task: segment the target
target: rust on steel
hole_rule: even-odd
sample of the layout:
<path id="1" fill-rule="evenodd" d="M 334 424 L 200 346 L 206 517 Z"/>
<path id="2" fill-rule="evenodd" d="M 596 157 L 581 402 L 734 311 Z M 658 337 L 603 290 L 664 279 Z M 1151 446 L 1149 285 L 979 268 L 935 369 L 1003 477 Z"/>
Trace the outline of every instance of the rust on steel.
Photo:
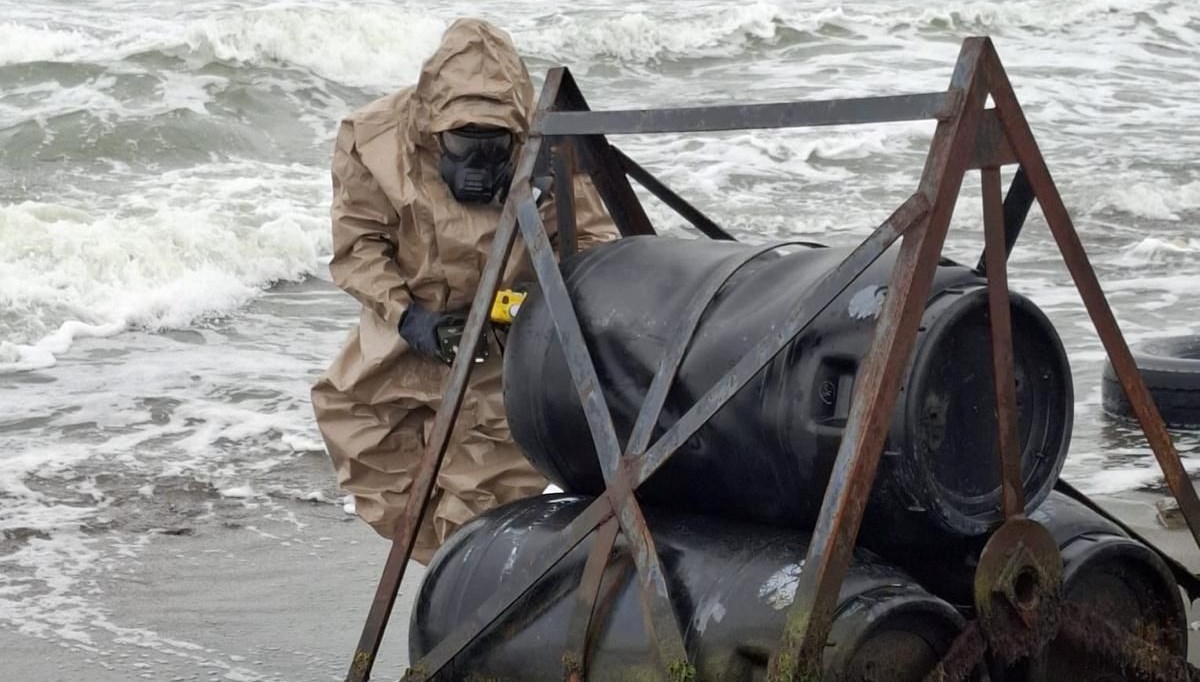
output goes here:
<path id="1" fill-rule="evenodd" d="M 552 170 L 555 181 L 554 192 L 560 259 L 568 257 L 577 252 L 577 240 L 574 179 L 575 175 L 575 157 L 573 145 L 567 140 L 561 140 L 552 147 Z"/>
<path id="2" fill-rule="evenodd" d="M 1113 669 L 1123 671 L 1125 679 L 1147 682 L 1200 682 L 1200 670 L 1183 658 L 1169 652 L 1139 636 L 1118 628 L 1109 621 L 1082 605 L 1067 601 L 1062 606 L 1060 635 L 1075 647 L 1091 656 L 1107 662 Z"/>
<path id="3" fill-rule="evenodd" d="M 968 169 L 980 169 L 993 168 L 1016 163 L 1016 158 L 1007 139 L 994 109 L 987 109 L 984 113 L 979 126 L 971 159 L 968 165 Z"/>
<path id="4" fill-rule="evenodd" d="M 989 52 L 988 63 L 993 81 L 992 96 L 1001 123 L 1025 172 L 1048 225 L 1125 393 L 1196 542 L 1200 545 L 1200 499 L 1181 461 L 1172 439 L 1143 380 L 1088 258 L 1080 239 L 998 58 L 994 52 Z"/>
<path id="5" fill-rule="evenodd" d="M 612 511 L 606 496 L 599 496 L 562 530 L 559 543 L 543 555 L 543 566 L 517 576 L 514 582 L 496 593 L 478 607 L 474 613 L 458 625 L 457 629 L 431 650 L 420 660 L 414 663 L 404 677 L 404 682 L 425 682 L 440 671 L 460 652 L 501 617 L 514 604 L 529 592 L 543 576 L 553 568 L 563 557 L 577 546 L 600 524 L 612 517 Z"/>
<path id="6" fill-rule="evenodd" d="M 604 574 L 612 552 L 619 528 L 615 520 L 611 519 L 598 527 L 584 567 L 577 592 L 577 601 L 568 630 L 568 650 L 563 654 L 564 677 L 571 682 L 583 682 L 586 678 L 589 634 Z"/>
<path id="7" fill-rule="evenodd" d="M 1005 262 L 1015 246 L 1026 220 L 1034 200 L 1033 191 L 1024 168 L 1018 166 L 1004 200 L 1003 216 L 1005 239 Z M 986 252 L 980 257 L 974 271 L 981 276 L 986 276 L 986 268 L 987 256 Z M 995 110 L 990 110 L 993 115 Z"/>
<path id="8" fill-rule="evenodd" d="M 980 56 L 990 45 L 989 39 L 971 38 L 964 42 L 950 86 L 963 94 L 958 111 L 938 124 L 919 188 L 930 200 L 930 212 L 920 228 L 904 236 L 884 307 L 876 326 L 871 352 L 867 355 L 828 486 L 820 510 L 781 643 L 770 662 L 768 677 L 772 682 L 788 682 L 799 679 L 819 679 L 828 634 L 841 585 L 847 571 L 886 436 L 901 378 L 910 354 L 961 185 L 972 152 L 987 93 L 986 80 L 979 66 Z"/>
<path id="9" fill-rule="evenodd" d="M 932 671 L 924 678 L 923 682 L 963 682 L 974 677 L 986 651 L 987 644 L 976 621 L 971 621 L 952 643 L 946 654 Z"/>
<path id="10" fill-rule="evenodd" d="M 979 558 L 974 587 L 975 606 L 979 625 L 993 655 L 999 661 L 1008 664 L 1033 655 L 1054 637 L 1058 629 L 1063 569 L 1058 544 L 1048 530 L 1034 521 L 1022 517 L 1007 520 L 990 537 Z"/>
<path id="11" fill-rule="evenodd" d="M 987 283 L 993 366 L 993 373 L 1003 506 L 1006 519 L 1024 514 L 1025 506 L 1020 447 L 1017 425 L 1017 414 L 1011 320 L 1011 304 L 1008 289 L 1001 180 L 998 168 L 990 167 L 981 170 Z"/>

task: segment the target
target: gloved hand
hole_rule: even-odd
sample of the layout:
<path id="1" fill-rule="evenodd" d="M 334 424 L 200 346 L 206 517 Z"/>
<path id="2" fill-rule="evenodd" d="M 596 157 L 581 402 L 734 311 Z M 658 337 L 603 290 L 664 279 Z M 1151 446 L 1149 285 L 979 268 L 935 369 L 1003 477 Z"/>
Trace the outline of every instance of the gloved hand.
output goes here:
<path id="1" fill-rule="evenodd" d="M 412 349 L 427 356 L 448 364 L 453 363 L 467 318 L 467 310 L 442 313 L 433 312 L 414 302 L 410 306 L 401 319 L 398 331 Z M 481 362 L 488 357 L 488 348 L 485 336 L 480 338 L 480 343 L 475 355 L 476 362 Z"/>
<path id="2" fill-rule="evenodd" d="M 426 309 L 418 303 L 413 302 L 401 318 L 398 328 L 399 334 L 413 350 L 433 358 L 442 359 L 437 331 L 443 317 L 442 313 L 436 313 Z"/>

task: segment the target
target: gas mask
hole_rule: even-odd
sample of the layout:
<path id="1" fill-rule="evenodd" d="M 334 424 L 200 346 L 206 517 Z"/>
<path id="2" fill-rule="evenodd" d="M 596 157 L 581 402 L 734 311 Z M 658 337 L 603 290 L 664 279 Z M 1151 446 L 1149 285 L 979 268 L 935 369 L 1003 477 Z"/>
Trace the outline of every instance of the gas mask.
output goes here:
<path id="1" fill-rule="evenodd" d="M 439 134 L 442 151 L 439 167 L 442 178 L 457 201 L 464 203 L 487 204 L 498 198 L 502 202 L 512 180 L 514 136 L 509 130 L 468 125 Z"/>

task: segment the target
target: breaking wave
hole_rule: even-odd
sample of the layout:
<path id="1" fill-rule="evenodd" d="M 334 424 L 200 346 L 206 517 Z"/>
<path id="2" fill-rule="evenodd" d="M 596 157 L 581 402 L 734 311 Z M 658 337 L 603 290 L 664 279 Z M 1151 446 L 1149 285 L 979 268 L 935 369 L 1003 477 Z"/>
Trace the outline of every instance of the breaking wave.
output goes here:
<path id="1" fill-rule="evenodd" d="M 275 281 L 302 279 L 320 267 L 321 253 L 328 253 L 328 224 L 318 207 L 325 202 L 323 186 L 293 168 L 209 166 L 203 172 L 177 171 L 143 183 L 127 197 L 130 205 L 109 211 L 86 211 L 57 203 L 29 202 L 0 206 L 0 336 L 0 372 L 47 367 L 79 337 L 112 335 L 130 328 L 161 329 L 186 327 L 196 322 L 235 311 Z"/>

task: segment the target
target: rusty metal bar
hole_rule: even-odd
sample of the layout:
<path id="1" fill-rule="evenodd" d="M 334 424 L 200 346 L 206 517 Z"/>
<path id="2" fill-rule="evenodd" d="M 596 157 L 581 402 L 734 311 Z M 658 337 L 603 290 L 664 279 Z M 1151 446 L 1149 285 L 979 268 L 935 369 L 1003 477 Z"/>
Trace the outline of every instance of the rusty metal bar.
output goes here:
<path id="1" fill-rule="evenodd" d="M 655 545 L 624 472 L 619 470 L 620 446 L 605 400 L 567 289 L 555 259 L 534 200 L 527 194 L 514 198 L 518 203 L 518 222 L 546 303 L 552 319 L 593 438 L 610 499 L 621 528 L 630 544 L 644 598 L 643 603 L 665 669 L 687 665 L 686 653 L 678 620 L 673 608 Z"/>
<path id="2" fill-rule="evenodd" d="M 559 252 L 560 260 L 577 252 L 577 241 L 574 180 L 575 166 L 574 150 L 570 141 L 564 139 L 557 142 L 552 149 L 552 164 L 554 179 L 554 206 L 556 211 Z"/>
<path id="3" fill-rule="evenodd" d="M 760 256 L 788 243 L 770 245 L 752 252 L 728 259 L 711 273 L 700 290 L 696 293 L 685 312 L 675 335 L 669 341 L 661 361 L 648 389 L 627 442 L 626 454 L 632 456 L 644 453 L 676 375 L 701 319 L 716 295 L 729 279 L 743 267 Z"/>
<path id="4" fill-rule="evenodd" d="M 568 648 L 563 657 L 565 679 L 569 682 L 584 682 L 587 674 L 589 632 L 606 567 L 613 549 L 619 528 L 619 524 L 611 518 L 598 528 L 584 568 L 577 593 L 578 598 L 568 631 Z"/>
<path id="5" fill-rule="evenodd" d="M 585 170 L 589 173 L 604 204 L 622 236 L 652 235 L 656 233 L 625 173 L 607 140 L 602 136 L 577 137 L 577 148 L 583 160 Z"/>
<path id="6" fill-rule="evenodd" d="M 515 578 L 513 583 L 506 589 L 496 593 L 484 603 L 450 635 L 437 645 L 420 660 L 413 664 L 403 677 L 401 682 L 425 682 L 442 670 L 452 659 L 496 621 L 514 604 L 532 589 L 540 579 L 556 565 L 600 524 L 612 517 L 612 511 L 607 498 L 603 496 L 596 499 L 563 529 L 561 543 L 544 554 L 545 565 Z"/>
<path id="7" fill-rule="evenodd" d="M 954 108 L 954 96 L 946 92 L 831 100 L 743 105 L 725 105 L 687 108 L 569 112 L 553 112 L 535 130 L 547 135 L 583 135 L 718 131 L 742 129 L 767 129 L 789 127 L 807 127 L 936 119 L 942 118 Z"/>
<path id="8" fill-rule="evenodd" d="M 994 109 L 989 109 L 984 112 L 977 135 L 971 159 L 968 164 L 968 169 L 980 169 L 1015 164 L 1016 158 L 1008 142 Z"/>
<path id="9" fill-rule="evenodd" d="M 1128 399 L 1194 538 L 1200 547 L 1200 501 L 1156 406 L 1140 374 L 1077 233 L 1016 98 L 1004 69 L 992 50 L 987 55 L 992 83 L 992 95 L 1001 121 L 1020 162 L 1025 171 L 1050 229 Z"/>
<path id="10" fill-rule="evenodd" d="M 855 390 L 850 415 L 814 531 L 780 647 L 771 660 L 767 679 L 776 682 L 819 678 L 828 633 L 841 584 L 848 569 L 863 513 L 871 490 L 902 374 L 906 367 L 964 175 L 972 151 L 987 92 L 985 76 L 978 67 L 987 39 L 971 38 L 964 41 L 950 87 L 965 93 L 958 110 L 949 119 L 939 123 L 921 182 L 922 192 L 932 197 L 929 215 L 922 228 L 905 235 L 882 312 L 875 327 L 875 336 Z"/>
<path id="11" fill-rule="evenodd" d="M 1022 230 L 1035 198 L 1026 173 L 1023 167 L 1018 167 L 1004 200 L 1003 214 L 1004 218 L 1004 233 L 1005 261 L 1010 256 Z M 986 263 L 987 259 L 986 252 L 980 256 L 974 271 L 981 276 L 986 277 L 987 270 Z"/>
<path id="12" fill-rule="evenodd" d="M 677 194 L 618 148 L 612 147 L 613 151 L 626 173 L 641 185 L 687 220 L 702 233 L 711 239 L 719 240 L 738 241 L 734 237 L 703 213 Z"/>
<path id="13" fill-rule="evenodd" d="M 1119 629 L 1106 619 L 1091 610 L 1073 602 L 1065 601 L 1062 607 L 1061 636 L 1087 654 L 1109 662 L 1115 670 L 1119 670 L 1129 679 L 1143 680 L 1147 682 L 1200 682 L 1200 670 L 1181 657 L 1172 654 L 1158 646 L 1126 631 Z"/>
<path id="14" fill-rule="evenodd" d="M 392 545 L 347 676 L 347 682 L 364 682 L 368 680 L 402 580 L 405 573 L 419 527 L 423 519 L 437 474 L 449 443 L 449 438 L 462 403 L 473 364 L 467 353 L 455 358 L 440 407 L 434 420 L 428 445 L 416 471 L 405 507 L 394 532 Z M 516 211 L 514 206 L 506 205 L 502 213 L 486 266 L 481 274 L 480 283 L 468 315 L 462 338 L 463 347 L 473 348 L 478 345 L 516 236 Z M 513 187 L 527 186 L 541 145 L 540 138 L 526 146 L 515 172 Z M 558 96 L 560 75 L 552 71 L 548 76 L 535 117 L 543 115 Z"/>
<path id="15" fill-rule="evenodd" d="M 798 307 L 772 334 L 759 342 L 723 377 L 715 384 L 660 438 L 642 455 L 626 459 L 636 485 L 646 481 L 689 438 L 699 430 L 734 395 L 743 388 L 788 344 L 793 340 L 900 237 L 922 220 L 928 211 L 928 202 L 922 194 L 915 194 L 909 198 L 840 264 L 820 279 L 800 300 Z"/>
<path id="16" fill-rule="evenodd" d="M 924 678 L 923 682 L 962 682 L 973 678 L 986 651 L 986 642 L 980 629 L 978 621 L 971 621 L 954 641 L 946 655 L 930 673 Z"/>
<path id="17" fill-rule="evenodd" d="M 1014 361 L 1012 341 L 1011 310 L 1007 276 L 1002 191 L 999 168 L 992 167 L 982 169 L 982 196 L 987 265 L 987 284 L 992 352 L 1002 496 L 1005 518 L 1023 515 L 1025 506 L 1020 447 L 1017 425 L 1017 408 L 1013 365 Z"/>

